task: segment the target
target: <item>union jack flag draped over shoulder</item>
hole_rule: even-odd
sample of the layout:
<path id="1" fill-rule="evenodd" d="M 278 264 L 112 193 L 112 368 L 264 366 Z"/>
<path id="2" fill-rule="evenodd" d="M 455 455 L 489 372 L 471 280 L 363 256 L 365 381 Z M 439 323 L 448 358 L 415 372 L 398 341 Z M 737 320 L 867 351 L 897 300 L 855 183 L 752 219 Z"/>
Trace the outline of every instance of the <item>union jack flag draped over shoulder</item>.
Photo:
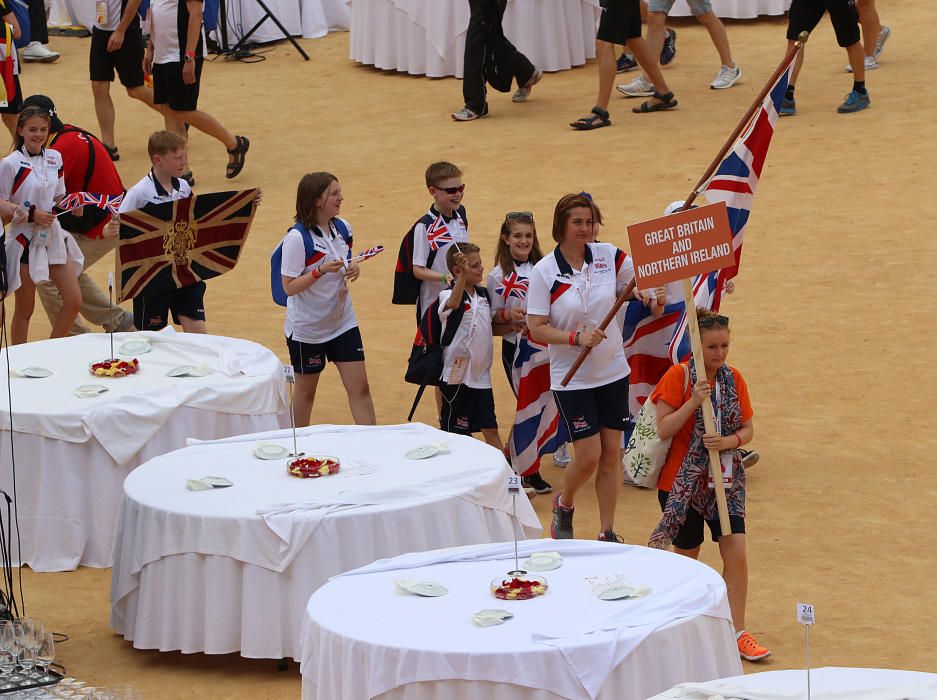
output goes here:
<path id="1" fill-rule="evenodd" d="M 794 61 L 773 86 L 757 111 L 709 180 L 698 192 L 710 203 L 725 202 L 732 231 L 735 265 L 694 278 L 692 284 L 697 307 L 718 310 L 725 282 L 738 274 L 744 231 L 750 215 L 756 188 L 762 174 L 768 150 L 776 128 L 782 99 L 787 89 Z M 668 367 L 687 358 L 691 351 L 685 306 L 682 300 L 674 301 L 671 297 L 662 317 L 654 320 L 642 304 L 631 301 L 625 314 L 623 334 L 626 354 L 631 369 L 629 399 L 630 407 L 634 416 Z"/>
<path id="2" fill-rule="evenodd" d="M 218 276 L 234 268 L 250 228 L 255 211 L 256 188 L 251 190 L 208 193 L 159 204 L 148 204 L 140 210 L 120 214 L 120 242 L 117 253 L 117 267 L 121 301 L 126 301 L 145 291 L 149 293 L 176 289 Z"/>

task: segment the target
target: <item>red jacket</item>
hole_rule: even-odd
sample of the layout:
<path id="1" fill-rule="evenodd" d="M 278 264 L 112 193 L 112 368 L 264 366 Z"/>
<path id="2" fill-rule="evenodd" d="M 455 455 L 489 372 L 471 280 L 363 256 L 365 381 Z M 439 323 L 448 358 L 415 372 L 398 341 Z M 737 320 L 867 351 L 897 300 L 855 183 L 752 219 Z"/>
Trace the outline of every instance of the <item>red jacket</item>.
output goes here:
<path id="1" fill-rule="evenodd" d="M 102 142 L 93 135 L 78 127 L 66 124 L 61 130 L 52 134 L 48 146 L 60 152 L 63 160 L 66 192 L 71 193 L 84 191 L 99 194 L 115 195 L 123 193 L 124 189 L 118 172 Z M 67 214 L 60 216 L 59 221 L 65 229 L 73 233 L 81 233 L 91 238 L 102 239 L 103 229 L 111 216 L 103 210 L 92 207 L 85 207 L 83 216 L 77 217 Z"/>

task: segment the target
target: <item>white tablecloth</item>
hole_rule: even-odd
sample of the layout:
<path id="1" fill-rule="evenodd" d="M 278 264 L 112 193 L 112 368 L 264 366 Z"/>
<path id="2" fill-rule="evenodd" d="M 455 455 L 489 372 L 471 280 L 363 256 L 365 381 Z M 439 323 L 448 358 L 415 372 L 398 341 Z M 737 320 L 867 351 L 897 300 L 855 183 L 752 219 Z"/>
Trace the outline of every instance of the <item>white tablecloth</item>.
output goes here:
<path id="1" fill-rule="evenodd" d="M 319 38 L 331 31 L 347 31 L 350 25 L 350 10 L 345 0 L 264 0 L 266 4 L 291 35 L 309 38 Z M 263 10 L 255 0 L 227 0 L 228 33 L 231 46 L 261 18 Z M 95 17 L 95 3 L 89 0 L 53 0 L 49 22 L 50 26 L 71 24 L 73 20 L 88 28 L 92 27 Z M 282 41 L 283 35 L 273 22 L 268 19 L 251 37 L 252 42 Z"/>
<path id="2" fill-rule="evenodd" d="M 285 460 L 260 461 L 250 452 L 258 438 L 291 447 L 289 430 L 197 444 L 148 462 L 128 477 L 115 546 L 111 599 L 111 625 L 139 648 L 215 653 L 239 652 L 253 658 L 299 657 L 299 635 L 303 611 L 310 595 L 330 577 L 381 558 L 459 544 L 492 542 L 511 537 L 515 522 L 506 486 L 509 468 L 499 451 L 471 438 L 446 434 L 422 424 L 369 427 L 319 426 L 299 430 L 299 449 L 309 454 L 335 455 L 343 462 L 340 473 L 319 479 L 300 479 L 287 475 Z M 542 528 L 527 498 L 517 498 L 518 534 L 522 538 L 539 536 Z M 187 492 L 184 481 L 208 475 L 228 477 L 235 486 L 208 492 Z M 447 440 L 451 451 L 420 462 L 403 457 L 408 448 Z"/>
<path id="3" fill-rule="evenodd" d="M 811 700 L 932 700 L 937 697 L 937 674 L 895 670 L 827 667 L 811 670 Z M 708 700 L 715 695 L 741 700 L 807 700 L 806 670 L 787 670 L 759 673 L 723 679 L 702 684 L 682 684 L 650 700 L 669 700 L 677 698 L 685 700 Z"/>
<path id="4" fill-rule="evenodd" d="M 780 15 L 785 13 L 791 5 L 791 0 L 712 0 L 713 11 L 720 17 L 726 18 L 749 19 L 762 15 Z M 686 0 L 676 0 L 670 14 L 672 16 L 690 16 L 691 12 Z"/>
<path id="5" fill-rule="evenodd" d="M 468 0 L 349 0 L 351 7 L 350 59 L 383 69 L 433 77 L 451 76 L 462 77 L 464 45 L 469 16 Z M 547 71 L 565 70 L 594 58 L 596 25 L 599 14 L 599 0 L 509 0 L 503 23 L 505 33 L 512 43 L 540 68 Z"/>
<path id="6" fill-rule="evenodd" d="M 309 599 L 302 633 L 303 700 L 482 698 L 502 700 L 590 699 L 641 700 L 673 685 L 678 679 L 704 681 L 741 671 L 723 580 L 713 569 L 688 558 L 648 548 L 597 542 L 540 540 L 520 543 L 521 557 L 535 551 L 558 551 L 564 559 L 561 568 L 544 573 L 550 586 L 545 596 L 525 601 L 500 601 L 489 592 L 489 582 L 515 567 L 511 543 L 457 548 L 394 558 L 334 578 Z M 652 588 L 650 594 L 634 600 L 600 601 L 589 593 L 584 577 L 623 574 L 634 584 Z M 399 578 L 439 582 L 450 591 L 441 598 L 421 598 L 397 592 L 394 582 Z M 515 615 L 503 625 L 485 628 L 472 625 L 472 614 L 484 608 L 506 608 Z"/>
<path id="7" fill-rule="evenodd" d="M 11 377 L 16 474 L 21 548 L 19 560 L 39 571 L 71 570 L 80 565 L 105 567 L 111 564 L 111 547 L 122 483 L 127 474 L 141 462 L 182 446 L 189 437 L 212 439 L 245 432 L 273 429 L 282 425 L 287 409 L 280 361 L 272 352 L 252 342 L 221 337 L 164 332 L 132 334 L 150 339 L 153 351 L 138 355 L 141 367 L 137 374 L 121 378 L 101 378 L 90 375 L 88 365 L 111 354 L 108 339 L 105 334 L 90 334 L 11 347 L 10 362 L 14 371 L 37 365 L 53 371 L 51 378 Z M 7 409 L 6 382 L 0 389 L 0 445 L 4 465 L 0 486 L 12 495 L 13 487 L 9 465 L 10 445 L 10 415 Z M 164 375 L 172 366 L 205 364 L 216 371 L 204 377 L 169 378 Z M 93 398 L 78 398 L 72 393 L 76 387 L 88 384 L 104 385 L 110 390 Z M 115 334 L 116 347 L 131 334 Z"/>

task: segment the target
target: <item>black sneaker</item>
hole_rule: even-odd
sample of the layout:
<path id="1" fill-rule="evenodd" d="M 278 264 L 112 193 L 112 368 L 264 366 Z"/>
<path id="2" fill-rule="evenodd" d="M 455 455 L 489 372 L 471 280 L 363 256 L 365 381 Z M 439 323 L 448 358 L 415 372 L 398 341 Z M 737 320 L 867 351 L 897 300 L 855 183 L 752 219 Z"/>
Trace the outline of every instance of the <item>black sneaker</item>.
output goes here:
<path id="1" fill-rule="evenodd" d="M 528 476 L 522 477 L 522 486 L 533 488 L 537 494 L 544 494 L 552 492 L 552 486 L 543 479 L 539 471 L 538 471 Z"/>
<path id="2" fill-rule="evenodd" d="M 619 543 L 624 544 L 624 541 L 622 537 L 616 534 L 613 530 L 609 529 L 599 533 L 597 540 L 602 542 Z"/>
<path id="3" fill-rule="evenodd" d="M 575 508 L 563 506 L 559 501 L 560 493 L 554 498 L 553 505 L 553 517 L 551 523 L 551 537 L 555 539 L 574 539 L 572 522 Z"/>
<path id="4" fill-rule="evenodd" d="M 759 461 L 760 456 L 758 452 L 754 450 L 750 451 L 739 449 L 740 457 L 742 465 L 745 469 L 752 467 Z"/>
<path id="5" fill-rule="evenodd" d="M 666 32 L 665 40 L 660 55 L 660 63 L 662 66 L 670 63 L 675 58 L 676 52 L 676 30 L 668 28 Z"/>
<path id="6" fill-rule="evenodd" d="M 620 74 L 634 70 L 638 68 L 638 63 L 630 53 L 626 52 L 619 56 L 616 63 L 616 73 Z"/>

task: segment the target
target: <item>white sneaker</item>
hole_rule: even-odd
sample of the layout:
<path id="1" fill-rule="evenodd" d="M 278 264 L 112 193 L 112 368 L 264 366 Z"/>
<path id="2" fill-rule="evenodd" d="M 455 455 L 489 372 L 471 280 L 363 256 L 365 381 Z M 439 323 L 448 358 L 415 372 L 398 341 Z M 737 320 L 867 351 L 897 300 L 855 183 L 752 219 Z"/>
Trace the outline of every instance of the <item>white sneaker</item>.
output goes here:
<path id="1" fill-rule="evenodd" d="M 571 460 L 566 444 L 563 445 L 553 453 L 553 461 L 555 466 L 562 468 L 567 466 L 570 464 Z"/>
<path id="2" fill-rule="evenodd" d="M 29 62 L 42 62 L 47 63 L 56 61 L 60 57 L 59 53 L 51 50 L 36 40 L 28 44 L 22 51 L 22 60 Z"/>
<path id="3" fill-rule="evenodd" d="M 866 55 L 864 58 L 864 67 L 866 71 L 878 69 L 879 65 L 875 57 Z M 848 64 L 845 66 L 845 70 L 849 73 L 853 72 L 852 66 Z"/>
<path id="4" fill-rule="evenodd" d="M 882 53 L 886 42 L 891 37 L 891 30 L 888 26 L 882 25 L 881 29 L 876 40 L 876 45 L 872 56 L 877 60 Z"/>
<path id="5" fill-rule="evenodd" d="M 643 75 L 641 75 L 631 82 L 626 84 L 616 86 L 616 90 L 620 93 L 628 97 L 645 97 L 652 96 L 655 91 L 653 84 Z"/>
<path id="6" fill-rule="evenodd" d="M 737 65 L 733 68 L 726 65 L 722 65 L 715 79 L 710 85 L 710 89 L 726 89 L 732 87 L 740 78 L 742 74 L 741 68 Z"/>

